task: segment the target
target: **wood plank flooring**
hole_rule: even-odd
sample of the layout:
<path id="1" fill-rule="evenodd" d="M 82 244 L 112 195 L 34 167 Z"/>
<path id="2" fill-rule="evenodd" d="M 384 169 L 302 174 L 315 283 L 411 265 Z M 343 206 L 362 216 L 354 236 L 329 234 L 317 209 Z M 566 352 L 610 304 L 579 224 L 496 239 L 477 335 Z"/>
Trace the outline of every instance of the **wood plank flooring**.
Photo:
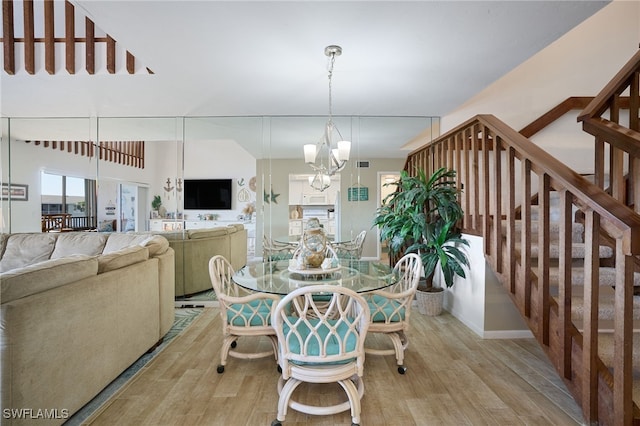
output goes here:
<path id="1" fill-rule="evenodd" d="M 448 313 L 435 317 L 422 316 L 416 309 L 411 318 L 410 343 L 405 355 L 406 375 L 397 374 L 394 357 L 367 356 L 365 371 L 365 395 L 362 401 L 361 425 L 583 425 L 581 412 L 534 339 L 497 340 L 482 340 Z M 278 376 L 274 359 L 244 360 L 230 358 L 223 374 L 217 374 L 221 336 L 220 320 L 217 308 L 207 308 L 184 333 L 179 336 L 120 391 L 105 408 L 88 419 L 87 425 L 269 425 L 276 415 L 278 398 L 276 387 Z M 343 390 L 337 385 L 302 385 L 297 391 L 297 399 L 317 403 L 334 403 L 343 398 Z M 289 409 L 284 425 L 351 425 L 349 412 L 328 416 L 311 416 Z M 239 341 L 238 350 L 266 349 L 270 346 L 267 339 L 245 339 Z M 386 338 L 370 334 L 367 338 L 367 346 L 391 347 Z"/>

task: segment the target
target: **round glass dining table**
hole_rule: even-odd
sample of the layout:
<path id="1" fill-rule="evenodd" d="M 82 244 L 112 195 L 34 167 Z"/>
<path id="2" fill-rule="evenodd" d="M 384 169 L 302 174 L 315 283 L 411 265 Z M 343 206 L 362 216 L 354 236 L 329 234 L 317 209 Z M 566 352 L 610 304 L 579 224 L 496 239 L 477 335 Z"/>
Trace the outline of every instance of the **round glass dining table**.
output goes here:
<path id="1" fill-rule="evenodd" d="M 328 269 L 315 268 L 304 270 L 299 270 L 290 265 L 289 260 L 270 261 L 247 265 L 233 274 L 232 279 L 240 286 L 249 290 L 280 295 L 285 295 L 292 291 L 305 286 L 323 284 L 329 284 L 349 288 L 359 293 L 381 289 L 395 284 L 399 279 L 399 275 L 387 265 L 378 261 L 341 259 L 339 266 Z"/>

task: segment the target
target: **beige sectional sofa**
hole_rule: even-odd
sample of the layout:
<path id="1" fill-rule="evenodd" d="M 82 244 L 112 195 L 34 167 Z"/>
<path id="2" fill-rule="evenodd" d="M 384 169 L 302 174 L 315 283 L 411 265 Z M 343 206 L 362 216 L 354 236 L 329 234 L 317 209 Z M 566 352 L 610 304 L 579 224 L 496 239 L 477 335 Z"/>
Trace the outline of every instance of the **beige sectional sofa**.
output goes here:
<path id="1" fill-rule="evenodd" d="M 227 226 L 204 229 L 195 229 L 182 232 L 162 233 L 169 241 L 170 246 L 175 250 L 175 268 L 176 272 L 175 283 L 175 293 L 177 297 L 190 295 L 212 289 L 208 268 L 209 259 L 216 255 L 222 255 L 229 260 L 236 271 L 245 265 L 247 260 L 247 231 L 242 224 L 232 224 Z"/>
<path id="2" fill-rule="evenodd" d="M 57 419 L 37 419 L 37 425 L 59 424 L 89 401 L 149 349 L 155 346 L 170 328 L 174 320 L 174 252 L 164 237 L 154 235 L 84 232 L 0 235 L 0 390 L 3 414 L 9 409 L 26 409 L 32 415 L 43 409 L 56 414 Z M 13 419 L 3 415 L 2 424 L 35 424 L 33 419 Z"/>

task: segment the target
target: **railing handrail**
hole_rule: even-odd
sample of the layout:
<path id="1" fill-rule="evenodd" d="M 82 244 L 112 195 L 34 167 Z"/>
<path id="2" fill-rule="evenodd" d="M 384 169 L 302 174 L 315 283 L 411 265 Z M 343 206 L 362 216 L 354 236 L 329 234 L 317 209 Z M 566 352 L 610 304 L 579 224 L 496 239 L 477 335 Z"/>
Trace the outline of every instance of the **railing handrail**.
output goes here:
<path id="1" fill-rule="evenodd" d="M 633 75 L 640 67 L 640 49 L 620 70 L 605 86 L 583 111 L 578 117 L 578 122 L 582 121 L 588 118 L 600 117 L 609 107 L 609 101 L 612 97 L 622 94 L 621 88 L 627 87 Z"/>
<path id="2" fill-rule="evenodd" d="M 640 216 L 627 207 L 621 204 L 599 187 L 593 184 L 520 134 L 495 116 L 488 114 L 478 114 L 419 149 L 412 151 L 407 158 L 407 162 L 415 154 L 437 144 L 466 129 L 477 123 L 487 126 L 505 142 L 530 161 L 534 170 L 538 170 L 544 164 L 544 171 L 552 179 L 571 192 L 581 204 L 595 211 L 605 220 L 602 225 L 614 237 L 622 238 L 625 255 L 635 255 L 640 254 Z M 406 168 L 408 163 L 404 163 Z"/>

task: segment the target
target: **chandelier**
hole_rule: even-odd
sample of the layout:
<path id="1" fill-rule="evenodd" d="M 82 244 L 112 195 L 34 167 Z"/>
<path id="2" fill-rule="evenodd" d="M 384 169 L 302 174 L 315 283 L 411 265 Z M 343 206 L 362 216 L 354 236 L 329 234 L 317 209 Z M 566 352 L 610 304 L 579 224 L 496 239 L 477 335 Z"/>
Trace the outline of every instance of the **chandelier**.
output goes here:
<path id="1" fill-rule="evenodd" d="M 337 128 L 332 119 L 332 75 L 336 56 L 340 56 L 342 52 L 341 46 L 331 45 L 325 48 L 325 55 L 329 57 L 329 68 L 328 72 L 329 88 L 329 109 L 328 120 L 325 126 L 324 133 L 320 139 L 316 144 L 304 144 L 304 151 L 305 162 L 315 171 L 315 175 L 309 178 L 309 182 L 312 188 L 323 191 L 329 187 L 331 183 L 331 177 L 345 168 L 350 154 L 351 142 L 344 139 Z"/>

